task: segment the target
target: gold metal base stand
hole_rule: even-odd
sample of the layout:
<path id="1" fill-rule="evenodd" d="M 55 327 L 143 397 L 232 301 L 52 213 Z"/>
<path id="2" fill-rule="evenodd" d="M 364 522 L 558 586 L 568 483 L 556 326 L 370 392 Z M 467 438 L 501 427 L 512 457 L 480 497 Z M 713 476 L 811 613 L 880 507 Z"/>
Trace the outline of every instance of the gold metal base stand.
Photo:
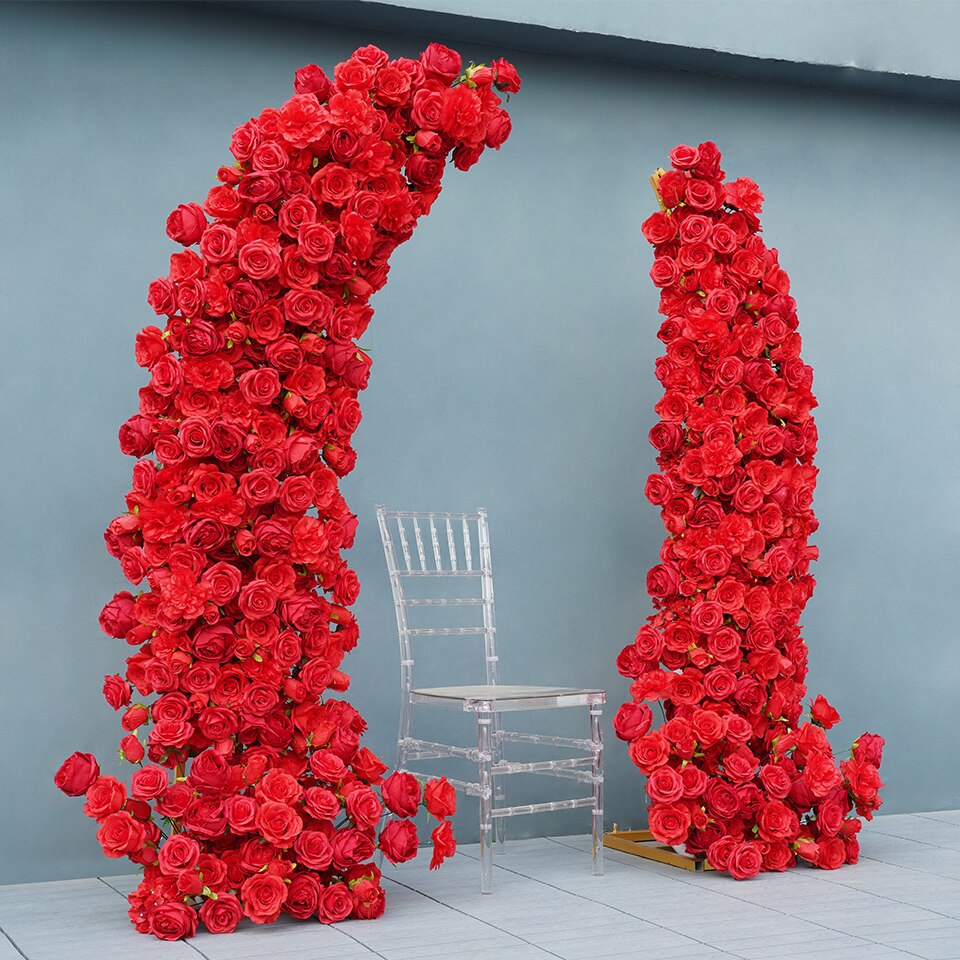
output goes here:
<path id="1" fill-rule="evenodd" d="M 621 830 L 614 823 L 614 829 L 604 835 L 603 842 L 605 847 L 695 872 L 715 870 L 705 859 L 678 852 L 672 847 L 658 843 L 649 830 Z"/>

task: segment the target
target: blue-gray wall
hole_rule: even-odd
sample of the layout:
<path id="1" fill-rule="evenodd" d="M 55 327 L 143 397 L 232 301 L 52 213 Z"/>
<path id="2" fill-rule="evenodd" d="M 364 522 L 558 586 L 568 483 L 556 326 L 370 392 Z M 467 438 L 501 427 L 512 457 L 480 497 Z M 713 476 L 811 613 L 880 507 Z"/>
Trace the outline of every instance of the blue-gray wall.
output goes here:
<path id="1" fill-rule="evenodd" d="M 525 89 L 511 103 L 515 134 L 466 175 L 450 170 L 444 194 L 396 259 L 366 342 L 376 360 L 357 443 L 361 460 L 345 491 L 362 522 L 353 559 L 362 580 L 360 645 L 350 659 L 353 701 L 371 723 L 366 743 L 390 757 L 399 703 L 393 610 L 373 513 L 375 503 L 414 509 L 490 508 L 503 664 L 507 680 L 605 686 L 614 709 L 627 693 L 613 660 L 650 609 L 642 584 L 664 534 L 641 492 L 654 459 L 645 439 L 658 395 L 656 293 L 646 276 L 651 256 L 638 227 L 654 206 L 646 176 L 678 141 L 717 140 L 729 172 L 755 177 L 766 193 L 765 236 L 793 277 L 805 346 L 820 401 L 819 586 L 804 621 L 811 650 L 811 690 L 824 692 L 846 718 L 833 740 L 841 749 L 867 727 L 888 736 L 886 811 L 960 807 L 954 726 L 960 677 L 956 622 L 960 387 L 956 311 L 960 107 L 513 52 L 507 30 L 497 49 L 459 44 L 467 59 L 505 53 L 522 71 Z M 125 861 L 104 861 L 80 804 L 55 792 L 51 775 L 72 749 L 93 750 L 110 771 L 119 724 L 98 693 L 103 674 L 118 670 L 129 650 L 99 633 L 100 606 L 124 581 L 103 547 L 102 528 L 121 508 L 132 462 L 117 450 L 116 428 L 134 408 L 143 373 L 132 361 L 133 334 L 152 319 L 144 293 L 173 250 L 163 223 L 173 205 L 204 196 L 236 123 L 288 97 L 293 69 L 309 61 L 330 68 L 363 42 L 378 41 L 394 55 L 415 55 L 430 37 L 395 36 L 197 6 L 7 4 L 0 6 L 0 252 L 2 514 L 0 521 L 0 882 L 129 871 Z M 642 780 L 612 736 L 607 739 L 607 823 L 642 823 Z M 509 821 L 526 834 L 586 831 L 585 814 Z M 421 729 L 435 739 L 466 718 L 446 716 Z M 470 840 L 475 807 L 466 802 L 457 829 Z M 582 733 L 586 717 L 559 717 L 557 729 Z M 458 677 L 460 654 L 453 643 L 442 655 Z"/>

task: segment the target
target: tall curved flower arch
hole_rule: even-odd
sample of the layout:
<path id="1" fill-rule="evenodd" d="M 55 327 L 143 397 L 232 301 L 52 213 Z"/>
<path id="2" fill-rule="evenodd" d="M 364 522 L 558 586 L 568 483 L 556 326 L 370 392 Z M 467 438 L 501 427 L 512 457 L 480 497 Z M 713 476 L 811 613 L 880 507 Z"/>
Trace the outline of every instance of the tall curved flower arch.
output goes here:
<path id="1" fill-rule="evenodd" d="M 650 436 L 660 470 L 646 481 L 646 497 L 659 508 L 668 535 L 646 583 L 656 611 L 618 658 L 619 672 L 632 680 L 632 701 L 619 708 L 614 727 L 647 780 L 650 829 L 655 838 L 706 858 L 712 866 L 742 880 L 764 870 L 783 870 L 800 858 L 826 869 L 857 861 L 860 822 L 880 806 L 882 738 L 865 733 L 838 765 L 824 731 L 841 719 L 822 696 L 813 700 L 807 720 L 802 716 L 808 653 L 798 621 L 816 583 L 808 568 L 818 551 L 808 540 L 818 526 L 813 507 L 817 434 L 813 418 L 812 369 L 801 360 L 796 305 L 777 253 L 760 238 L 761 191 L 748 177 L 726 182 L 717 145 L 677 146 L 671 153 L 672 169 L 655 178 L 661 207 L 641 227 L 656 254 L 650 277 L 661 291 L 659 339 L 667 346 L 655 369 L 665 389 Z M 652 732 L 651 701 L 662 704 L 666 723 Z"/>
<path id="2" fill-rule="evenodd" d="M 372 318 L 371 297 L 387 281 L 389 256 L 432 208 L 448 161 L 466 171 L 487 147 L 499 148 L 512 129 L 498 92 L 518 92 L 520 77 L 504 59 L 463 69 L 459 54 L 432 43 L 417 60 L 393 59 L 373 45 L 362 48 L 335 68 L 332 82 L 315 64 L 297 71 L 294 97 L 237 128 L 229 145 L 236 163 L 221 167 L 204 203 L 181 204 L 168 218 L 167 234 L 185 248 L 171 256 L 169 275 L 151 283 L 148 299 L 164 326 L 147 326 L 136 339 L 136 360 L 151 373 L 140 393 L 140 410 L 120 428 L 120 449 L 137 458 L 125 512 L 106 529 L 106 544 L 135 590 L 119 592 L 100 614 L 102 628 L 131 646 L 124 673 L 104 678 L 104 696 L 122 714 L 121 756 L 137 767 L 129 784 L 102 772 L 93 756 L 76 752 L 59 769 L 54 782 L 71 797 L 83 795 L 107 857 L 127 857 L 144 868 L 144 879 L 128 900 L 136 928 L 167 940 L 193 935 L 200 920 L 212 932 L 229 932 L 243 916 L 268 924 L 284 913 L 325 922 L 380 916 L 385 906 L 379 871 L 371 861 L 376 845 L 395 863 L 415 857 L 419 840 L 411 818 L 423 803 L 435 818 L 433 867 L 453 853 L 453 789 L 443 779 L 422 786 L 409 774 L 392 773 L 360 740 L 367 723 L 342 696 L 350 684 L 342 662 L 359 638 L 351 609 L 360 585 L 341 554 L 353 544 L 357 520 L 339 492 L 339 480 L 355 467 L 351 436 L 362 419 L 357 395 L 367 384 L 371 360 L 357 343 Z M 385 808 L 396 817 L 380 828 Z"/>

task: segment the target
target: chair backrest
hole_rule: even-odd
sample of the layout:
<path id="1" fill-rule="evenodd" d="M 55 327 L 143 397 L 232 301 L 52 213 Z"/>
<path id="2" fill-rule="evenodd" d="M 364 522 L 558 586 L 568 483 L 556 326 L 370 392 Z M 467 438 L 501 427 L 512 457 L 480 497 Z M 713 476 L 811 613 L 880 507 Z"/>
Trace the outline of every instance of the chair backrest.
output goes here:
<path id="1" fill-rule="evenodd" d="M 483 636 L 487 684 L 496 684 L 499 679 L 490 545 L 486 509 L 480 508 L 474 513 L 449 513 L 388 511 L 382 506 L 377 506 L 377 516 L 394 600 L 400 646 L 402 683 L 407 692 L 413 687 L 414 642 L 418 637 Z M 478 610 L 482 613 L 482 623 L 475 626 L 415 626 L 419 614 L 446 615 Z M 444 596 L 424 596 L 424 584 L 435 587 Z"/>

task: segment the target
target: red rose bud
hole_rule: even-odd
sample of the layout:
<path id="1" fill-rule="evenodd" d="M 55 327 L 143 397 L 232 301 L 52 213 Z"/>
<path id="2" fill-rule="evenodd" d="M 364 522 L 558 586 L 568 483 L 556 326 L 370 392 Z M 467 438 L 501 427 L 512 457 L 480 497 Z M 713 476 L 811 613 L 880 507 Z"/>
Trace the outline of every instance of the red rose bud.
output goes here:
<path id="1" fill-rule="evenodd" d="M 828 702 L 822 695 L 818 695 L 811 705 L 811 717 L 813 722 L 827 729 L 831 728 L 842 719 L 839 714 Z"/>
<path id="2" fill-rule="evenodd" d="M 322 102 L 327 99 L 331 84 L 323 70 L 317 64 L 309 64 L 295 71 L 294 88 L 297 94 L 313 94 Z"/>
<path id="3" fill-rule="evenodd" d="M 426 74 L 446 84 L 450 84 L 457 79 L 461 71 L 462 60 L 459 54 L 447 47 L 438 43 L 430 43 L 420 56 L 420 62 Z"/>
<path id="4" fill-rule="evenodd" d="M 121 724 L 125 730 L 133 731 L 147 721 L 149 715 L 147 709 L 142 705 L 138 704 L 129 708 L 123 715 L 121 719 Z"/>
<path id="5" fill-rule="evenodd" d="M 134 613 L 135 603 L 133 595 L 128 591 L 122 591 L 114 595 L 113 599 L 103 608 L 99 617 L 99 622 L 104 632 L 109 636 L 120 639 L 125 637 L 126 633 L 136 625 L 136 621 Z"/>
<path id="6" fill-rule="evenodd" d="M 123 737 L 120 743 L 119 751 L 124 758 L 129 762 L 134 763 L 139 763 L 143 758 L 145 754 L 143 745 L 135 735 L 131 733 Z"/>
<path id="7" fill-rule="evenodd" d="M 199 241 L 207 225 L 207 221 L 202 207 L 195 203 L 180 204 L 168 217 L 166 224 L 166 231 L 169 238 L 185 246 L 189 246 Z"/>
<path id="8" fill-rule="evenodd" d="M 79 752 L 74 752 L 60 767 L 54 777 L 55 786 L 69 796 L 75 797 L 84 795 L 100 775 L 99 765 L 93 755 Z"/>
<path id="9" fill-rule="evenodd" d="M 620 739 L 626 741 L 632 741 L 646 734 L 650 729 L 653 717 L 651 709 L 648 704 L 624 703 L 619 708 L 613 720 L 613 725 L 616 736 Z"/>
<path id="10" fill-rule="evenodd" d="M 502 58 L 492 61 L 491 68 L 496 76 L 495 83 L 497 88 L 507 93 L 519 93 L 521 85 L 521 79 L 515 67 L 508 61 Z"/>
<path id="11" fill-rule="evenodd" d="M 384 803 L 391 812 L 398 816 L 407 818 L 416 816 L 421 801 L 422 793 L 420 784 L 416 777 L 411 774 L 403 772 L 393 772 L 383 783 L 381 787 L 381 796 Z"/>

